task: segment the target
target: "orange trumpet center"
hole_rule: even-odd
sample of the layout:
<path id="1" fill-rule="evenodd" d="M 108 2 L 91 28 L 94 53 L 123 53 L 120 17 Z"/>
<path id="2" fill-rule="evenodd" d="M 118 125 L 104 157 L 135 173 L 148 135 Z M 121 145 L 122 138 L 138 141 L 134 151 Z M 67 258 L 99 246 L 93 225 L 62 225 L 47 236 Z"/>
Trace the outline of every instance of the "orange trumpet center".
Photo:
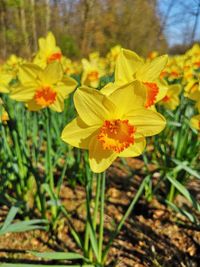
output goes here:
<path id="1" fill-rule="evenodd" d="M 143 84 L 145 85 L 147 90 L 145 91 L 147 91 L 146 100 L 145 107 L 147 108 L 151 106 L 155 103 L 157 94 L 158 94 L 159 90 L 159 89 L 156 83 L 154 83 L 144 82 Z"/>
<path id="2" fill-rule="evenodd" d="M 47 62 L 50 63 L 54 61 L 57 60 L 59 61 L 61 59 L 62 55 L 62 53 L 61 52 L 57 52 L 52 54 L 48 57 Z"/>
<path id="3" fill-rule="evenodd" d="M 36 91 L 34 97 L 36 103 L 41 106 L 44 107 L 46 107 L 54 103 L 55 102 L 57 93 L 50 87 L 48 86 L 40 88 L 37 90 Z"/>
<path id="4" fill-rule="evenodd" d="M 99 75 L 97 71 L 94 71 L 90 72 L 87 76 L 88 80 L 92 82 L 93 81 L 99 80 L 98 79 Z"/>
<path id="5" fill-rule="evenodd" d="M 168 102 L 170 99 L 171 98 L 167 95 L 161 100 L 164 102 Z"/>
<path id="6" fill-rule="evenodd" d="M 172 71 L 170 74 L 172 77 L 177 78 L 179 77 L 179 73 L 176 71 Z"/>
<path id="7" fill-rule="evenodd" d="M 112 150 L 118 153 L 122 152 L 123 150 L 127 148 L 134 143 L 134 134 L 136 130 L 135 126 L 130 125 L 128 120 L 122 120 L 118 119 L 116 120 L 112 120 L 110 121 L 106 120 L 101 128 L 98 136 L 98 140 L 101 142 L 104 149 Z"/>

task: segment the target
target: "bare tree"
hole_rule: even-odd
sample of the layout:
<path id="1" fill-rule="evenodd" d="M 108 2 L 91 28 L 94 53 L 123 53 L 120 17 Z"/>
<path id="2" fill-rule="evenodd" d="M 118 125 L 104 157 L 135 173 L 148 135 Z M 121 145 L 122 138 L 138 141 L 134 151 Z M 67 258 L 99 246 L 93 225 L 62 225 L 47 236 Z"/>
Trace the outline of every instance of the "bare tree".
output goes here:
<path id="1" fill-rule="evenodd" d="M 45 29 L 46 27 L 46 31 L 47 33 L 50 29 L 50 21 L 51 11 L 50 4 L 50 0 L 45 0 L 45 16 L 46 20 L 45 23 L 46 21 Z"/>
<path id="2" fill-rule="evenodd" d="M 37 36 L 36 25 L 35 10 L 35 0 L 30 0 L 31 8 L 31 22 L 32 30 L 33 44 L 33 48 L 35 52 L 37 48 Z"/>
<path id="3" fill-rule="evenodd" d="M 30 50 L 28 37 L 27 26 L 26 22 L 25 7 L 24 0 L 20 0 L 20 10 L 21 26 L 21 30 L 23 35 L 24 43 L 24 51 L 25 49 L 24 53 L 26 56 L 30 55 Z"/>
<path id="4" fill-rule="evenodd" d="M 200 0 L 197 0 L 197 10 L 194 15 L 195 16 L 194 25 L 192 30 L 191 39 L 191 43 L 193 43 L 195 39 L 195 35 L 198 23 L 198 21 L 200 13 Z"/>
<path id="5" fill-rule="evenodd" d="M 2 31 L 1 29 L 2 37 L 2 55 L 4 59 L 6 58 L 7 54 L 7 44 L 6 31 L 7 29 L 6 24 L 7 26 L 6 15 L 7 12 L 6 7 L 6 3 L 2 0 L 0 4 L 0 19 L 1 27 Z"/>

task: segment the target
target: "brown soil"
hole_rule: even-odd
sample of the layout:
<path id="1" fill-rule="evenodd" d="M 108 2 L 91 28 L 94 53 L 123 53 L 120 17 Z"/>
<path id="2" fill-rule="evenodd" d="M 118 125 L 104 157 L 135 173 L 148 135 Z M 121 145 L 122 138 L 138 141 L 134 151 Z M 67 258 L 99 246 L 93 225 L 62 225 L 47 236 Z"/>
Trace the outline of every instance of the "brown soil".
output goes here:
<path id="1" fill-rule="evenodd" d="M 161 266 L 200 267 L 200 228 L 192 224 L 181 215 L 173 212 L 154 198 L 151 202 L 147 202 L 143 196 L 136 206 L 133 212 L 127 221 L 112 247 L 110 253 L 108 266 L 125 267 Z M 41 263 L 41 259 L 39 259 L 26 252 L 27 250 L 48 251 L 75 251 L 77 249 L 70 235 L 65 219 L 64 218 L 59 221 L 57 236 L 51 236 L 46 232 L 38 230 L 22 233 L 9 233 L 0 237 L 0 262 L 17 262 Z M 122 166 L 118 160 L 107 172 L 107 180 L 106 203 L 105 210 L 106 214 L 105 219 L 105 241 L 107 241 L 112 231 L 121 218 L 140 184 L 142 174 L 137 175 L 143 164 L 139 159 L 128 159 L 128 165 L 135 170 L 134 175 L 130 170 Z M 79 186 L 74 190 L 63 184 L 61 192 L 61 200 L 68 211 L 72 212 L 73 216 L 73 224 L 78 231 L 82 234 L 84 229 L 85 205 L 85 193 L 83 187 Z M 200 199 L 200 185 L 196 181 L 192 180 L 187 187 Z M 191 208 L 181 196 L 177 196 L 176 201 L 180 207 L 182 205 Z M 1 212 L 1 221 L 5 218 L 8 209 L 2 207 Z M 154 180 L 158 175 L 153 166 L 148 166 L 153 173 Z M 51 261 L 50 263 L 56 263 Z"/>

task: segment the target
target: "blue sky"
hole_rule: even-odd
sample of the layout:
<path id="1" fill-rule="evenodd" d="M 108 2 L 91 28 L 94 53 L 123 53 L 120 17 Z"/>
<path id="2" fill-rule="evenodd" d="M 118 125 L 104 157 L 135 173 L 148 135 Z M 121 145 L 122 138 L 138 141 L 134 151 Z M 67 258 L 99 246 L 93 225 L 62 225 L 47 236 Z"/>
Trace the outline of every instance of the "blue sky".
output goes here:
<path id="1" fill-rule="evenodd" d="M 195 14 L 197 13 L 199 0 L 158 0 L 158 12 L 161 17 L 161 18 L 165 18 L 168 11 L 169 5 L 172 4 L 172 6 L 170 10 L 168 18 L 165 25 L 165 34 L 167 37 L 169 45 L 172 46 L 176 44 L 190 43 L 192 30 L 194 26 L 195 22 Z M 195 34 L 195 41 L 199 40 L 200 42 L 200 15 L 198 21 L 198 22 Z"/>

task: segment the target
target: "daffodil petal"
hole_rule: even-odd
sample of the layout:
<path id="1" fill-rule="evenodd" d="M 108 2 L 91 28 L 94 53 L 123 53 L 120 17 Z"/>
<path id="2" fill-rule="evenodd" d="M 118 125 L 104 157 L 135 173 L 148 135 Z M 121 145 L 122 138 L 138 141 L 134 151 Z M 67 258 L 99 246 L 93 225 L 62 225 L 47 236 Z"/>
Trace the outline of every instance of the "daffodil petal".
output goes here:
<path id="1" fill-rule="evenodd" d="M 62 66 L 59 61 L 53 61 L 52 63 L 48 64 L 46 68 L 45 67 L 43 74 L 42 72 L 40 78 L 43 83 L 47 85 L 51 85 L 55 84 L 62 79 L 63 75 L 63 71 Z"/>
<path id="2" fill-rule="evenodd" d="M 63 79 L 61 83 L 59 83 L 55 86 L 54 87 L 58 94 L 62 95 L 62 96 L 65 100 L 71 92 L 73 92 L 77 84 L 75 80 L 70 78 L 66 77 L 65 81 L 63 83 Z"/>
<path id="3" fill-rule="evenodd" d="M 142 136 L 139 138 L 135 139 L 134 144 L 129 147 L 123 151 L 119 154 L 119 157 L 134 157 L 138 156 L 142 154 L 144 150 L 146 145 L 146 141 L 144 137 Z"/>
<path id="4" fill-rule="evenodd" d="M 198 101 L 197 101 L 196 105 L 195 105 L 200 113 L 200 100 Z"/>
<path id="5" fill-rule="evenodd" d="M 119 88 L 119 85 L 118 85 L 114 83 L 111 82 L 107 84 L 99 91 L 102 93 L 108 96 L 114 92 L 115 90 Z"/>
<path id="6" fill-rule="evenodd" d="M 156 96 L 156 101 L 154 102 L 157 102 L 161 100 L 166 96 L 168 89 L 167 83 L 166 85 L 165 82 L 161 81 L 157 81 L 156 83 L 159 89 L 158 94 Z"/>
<path id="7" fill-rule="evenodd" d="M 91 138 L 91 137 L 97 130 L 97 126 L 93 126 L 89 127 L 79 118 L 81 117 L 78 117 L 73 120 L 63 129 L 61 137 L 64 142 L 68 143 L 73 146 L 76 147 L 84 149 L 89 149 L 89 145 Z"/>
<path id="8" fill-rule="evenodd" d="M 18 88 L 13 88 L 13 89 L 10 94 L 10 98 L 11 98 L 17 101 L 21 101 L 26 102 L 32 99 L 34 96 L 36 89 L 35 84 L 29 84 L 31 85 L 16 87 Z"/>
<path id="9" fill-rule="evenodd" d="M 63 99 L 62 95 L 58 94 L 56 97 L 55 101 L 50 105 L 49 106 L 51 109 L 57 112 L 62 112 L 64 109 L 64 97 Z"/>
<path id="10" fill-rule="evenodd" d="M 62 80 L 62 82 L 66 85 L 68 89 L 67 88 L 68 92 L 72 93 L 71 92 L 73 91 L 74 91 L 74 90 L 77 86 L 78 85 L 77 80 L 76 82 L 73 78 L 66 76 L 64 76 Z"/>
<path id="11" fill-rule="evenodd" d="M 12 75 L 9 74 L 4 72 L 0 72 L 0 92 L 3 93 L 9 93 L 9 84 L 12 79 Z"/>
<path id="12" fill-rule="evenodd" d="M 37 84 L 36 80 L 40 75 L 42 71 L 42 69 L 38 66 L 34 64 L 23 64 L 19 69 L 19 75 L 18 73 L 19 79 L 20 81 L 23 85 L 32 83 L 33 84 Z"/>
<path id="13" fill-rule="evenodd" d="M 190 121 L 190 125 L 191 127 L 196 129 L 199 130 L 200 130 L 200 114 L 198 115 L 196 115 L 192 117 Z"/>
<path id="14" fill-rule="evenodd" d="M 101 123 L 105 120 L 110 118 L 111 114 L 115 111 L 116 107 L 107 97 L 100 92 L 94 89 L 86 87 L 79 87 L 81 88 L 77 89 L 74 95 L 74 100 L 75 106 L 79 115 L 84 122 L 88 125 L 93 125 Z"/>
<path id="15" fill-rule="evenodd" d="M 102 144 L 98 141 L 97 136 L 93 136 L 93 137 L 90 142 L 89 147 L 89 160 L 90 166 L 92 171 L 96 173 L 100 173 L 106 170 L 112 163 L 117 157 L 117 153 L 114 152 L 110 150 L 107 150 L 103 149 Z"/>
<path id="16" fill-rule="evenodd" d="M 143 59 L 138 56 L 137 54 L 132 51 L 125 49 L 121 49 L 120 53 L 117 58 L 115 72 L 115 82 L 118 84 L 122 84 L 130 82 L 134 80 L 135 79 L 134 76 L 136 72 L 144 63 L 143 64 Z"/>
<path id="17" fill-rule="evenodd" d="M 178 96 L 181 92 L 181 85 L 179 84 L 173 84 L 175 85 L 170 85 L 168 90 L 168 94 L 171 96 L 175 95 Z"/>
<path id="18" fill-rule="evenodd" d="M 125 116 L 129 121 L 130 124 L 136 127 L 136 131 L 144 136 L 151 136 L 155 135 L 159 133 L 165 128 L 166 122 L 165 118 L 160 114 L 151 110 L 145 109 L 137 109 L 139 110 L 134 110 L 125 115 Z"/>
<path id="19" fill-rule="evenodd" d="M 130 110 L 144 107 L 146 96 L 146 90 L 144 86 L 139 81 L 135 81 L 120 87 L 114 91 L 111 95 L 108 96 L 111 101 L 118 107 L 117 110 L 118 116 L 121 117 L 121 115 L 128 113 Z"/>
<path id="20" fill-rule="evenodd" d="M 8 86 L 4 85 L 5 84 L 0 83 L 0 93 L 9 93 L 9 91 Z"/>
<path id="21" fill-rule="evenodd" d="M 52 32 L 48 32 L 46 39 L 47 44 L 47 48 L 48 46 L 51 50 L 53 50 L 51 49 L 56 47 L 56 41 L 54 35 L 53 36 Z"/>
<path id="22" fill-rule="evenodd" d="M 143 67 L 139 69 L 139 70 L 136 75 L 136 78 L 144 82 L 153 82 L 157 79 L 159 78 L 160 74 L 166 65 L 168 60 L 168 56 L 167 55 L 163 55 L 163 56 L 158 57 L 147 63 L 145 63 Z"/>

